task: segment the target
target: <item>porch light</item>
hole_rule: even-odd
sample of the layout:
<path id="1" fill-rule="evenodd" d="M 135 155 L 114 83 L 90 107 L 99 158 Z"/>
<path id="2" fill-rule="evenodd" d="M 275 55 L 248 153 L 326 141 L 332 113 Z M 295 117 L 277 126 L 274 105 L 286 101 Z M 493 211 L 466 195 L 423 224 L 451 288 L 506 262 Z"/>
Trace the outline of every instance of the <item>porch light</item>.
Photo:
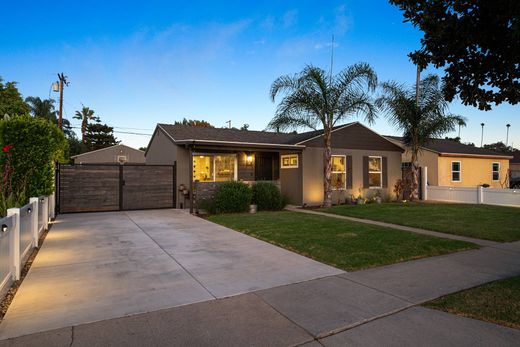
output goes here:
<path id="1" fill-rule="evenodd" d="M 41 198 L 40 199 L 40 203 L 44 203 L 45 199 L 43 197 Z"/>
<path id="2" fill-rule="evenodd" d="M 32 212 L 32 208 L 28 208 L 27 211 L 28 214 L 31 214 Z"/>
<path id="3" fill-rule="evenodd" d="M 253 160 L 253 156 L 251 155 L 247 155 L 246 159 L 247 163 L 248 164 L 252 164 Z"/>
<path id="4" fill-rule="evenodd" d="M 3 233 L 7 232 L 8 230 L 8 226 L 6 224 L 2 224 L 2 229 L 1 229 Z"/>

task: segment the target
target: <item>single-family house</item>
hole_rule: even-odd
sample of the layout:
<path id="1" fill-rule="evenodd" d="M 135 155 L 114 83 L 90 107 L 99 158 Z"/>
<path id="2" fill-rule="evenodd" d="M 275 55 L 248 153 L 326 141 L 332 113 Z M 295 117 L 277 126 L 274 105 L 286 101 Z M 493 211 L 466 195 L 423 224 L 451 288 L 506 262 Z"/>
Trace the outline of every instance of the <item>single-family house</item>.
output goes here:
<path id="1" fill-rule="evenodd" d="M 487 184 L 492 188 L 506 188 L 508 185 L 508 177 L 509 161 L 512 157 L 509 155 L 491 150 L 464 144 L 457 141 L 446 139 L 431 139 L 429 144 L 421 148 L 418 160 L 420 167 L 427 167 L 427 181 L 429 185 L 438 186 L 471 187 L 475 187 L 479 185 Z M 402 155 L 403 167 L 409 166 L 411 161 L 411 153 L 403 144 L 401 137 L 391 136 L 385 136 L 390 140 L 399 145 L 405 150 Z"/>
<path id="2" fill-rule="evenodd" d="M 127 163 L 136 164 L 145 164 L 145 159 L 144 152 L 122 144 L 118 144 L 113 146 L 76 155 L 71 157 L 74 164 L 123 164 Z"/>
<path id="3" fill-rule="evenodd" d="M 511 182 L 513 182 L 520 187 L 520 150 L 513 152 L 512 157 L 509 162 L 510 172 L 510 176 Z"/>
<path id="4" fill-rule="evenodd" d="M 320 205 L 323 201 L 323 134 L 322 130 L 299 133 L 286 133 L 162 124 L 158 124 L 146 151 L 146 164 L 176 164 L 176 175 L 179 192 L 177 207 L 187 208 L 193 198 L 192 189 L 195 193 L 195 200 L 209 198 L 221 181 L 238 180 L 247 182 L 262 181 L 271 181 L 279 186 L 283 194 L 287 196 L 293 205 Z M 402 148 L 358 122 L 335 127 L 332 134 L 332 171 L 333 203 L 344 202 L 354 196 L 391 195 L 394 183 L 401 177 L 401 158 Z"/>

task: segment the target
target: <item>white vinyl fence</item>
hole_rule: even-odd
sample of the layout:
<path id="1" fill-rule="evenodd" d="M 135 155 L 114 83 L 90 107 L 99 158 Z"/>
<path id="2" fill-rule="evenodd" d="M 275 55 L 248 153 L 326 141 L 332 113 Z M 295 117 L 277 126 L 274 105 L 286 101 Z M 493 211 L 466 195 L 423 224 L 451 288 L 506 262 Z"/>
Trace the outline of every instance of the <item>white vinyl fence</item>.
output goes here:
<path id="1" fill-rule="evenodd" d="M 520 207 L 520 189 L 507 189 L 485 188 L 481 186 L 475 187 L 458 187 L 436 186 L 430 186 L 426 184 L 427 172 L 427 168 L 425 167 L 422 174 L 423 180 L 422 182 L 423 200 L 439 201 L 463 203 L 499 205 L 506 206 Z"/>
<path id="2" fill-rule="evenodd" d="M 27 261 L 32 250 L 38 246 L 38 241 L 42 232 L 48 229 L 48 222 L 55 217 L 54 202 L 54 193 L 53 195 L 30 198 L 29 203 L 19 208 L 14 208 L 8 209 L 6 217 L 0 219 L 0 299 L 7 291 L 13 282 L 20 279 L 21 270 Z"/>

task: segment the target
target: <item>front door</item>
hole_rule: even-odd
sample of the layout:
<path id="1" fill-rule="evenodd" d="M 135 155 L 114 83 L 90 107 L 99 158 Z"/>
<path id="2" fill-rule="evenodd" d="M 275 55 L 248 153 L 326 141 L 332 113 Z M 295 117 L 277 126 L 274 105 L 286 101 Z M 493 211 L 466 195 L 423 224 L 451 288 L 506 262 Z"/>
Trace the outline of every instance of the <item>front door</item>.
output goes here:
<path id="1" fill-rule="evenodd" d="M 255 157 L 255 181 L 268 181 L 273 180 L 273 154 L 269 153 L 257 153 Z"/>

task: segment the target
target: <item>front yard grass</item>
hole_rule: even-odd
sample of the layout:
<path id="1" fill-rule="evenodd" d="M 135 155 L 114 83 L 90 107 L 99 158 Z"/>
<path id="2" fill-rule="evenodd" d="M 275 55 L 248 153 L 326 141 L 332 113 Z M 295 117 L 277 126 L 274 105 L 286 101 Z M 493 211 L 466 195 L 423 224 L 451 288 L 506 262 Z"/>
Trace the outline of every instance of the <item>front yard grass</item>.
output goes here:
<path id="1" fill-rule="evenodd" d="M 379 221 L 436 231 L 452 234 L 502 242 L 508 242 L 520 240 L 520 208 L 485 205 L 429 203 L 386 203 L 382 204 L 352 205 L 338 205 L 321 211 L 335 214 Z"/>
<path id="2" fill-rule="evenodd" d="M 442 297 L 427 303 L 424 306 L 467 317 L 473 318 L 520 329 L 520 276 L 489 283 L 475 288 Z"/>
<path id="3" fill-rule="evenodd" d="M 278 212 L 260 212 L 256 214 L 227 214 L 210 216 L 209 220 L 322 262 L 349 271 L 426 257 L 439 255 L 467 249 L 479 248 L 475 244 L 429 236 L 403 231 L 330 218 L 323 216 L 310 215 L 296 212 L 282 211 Z"/>

